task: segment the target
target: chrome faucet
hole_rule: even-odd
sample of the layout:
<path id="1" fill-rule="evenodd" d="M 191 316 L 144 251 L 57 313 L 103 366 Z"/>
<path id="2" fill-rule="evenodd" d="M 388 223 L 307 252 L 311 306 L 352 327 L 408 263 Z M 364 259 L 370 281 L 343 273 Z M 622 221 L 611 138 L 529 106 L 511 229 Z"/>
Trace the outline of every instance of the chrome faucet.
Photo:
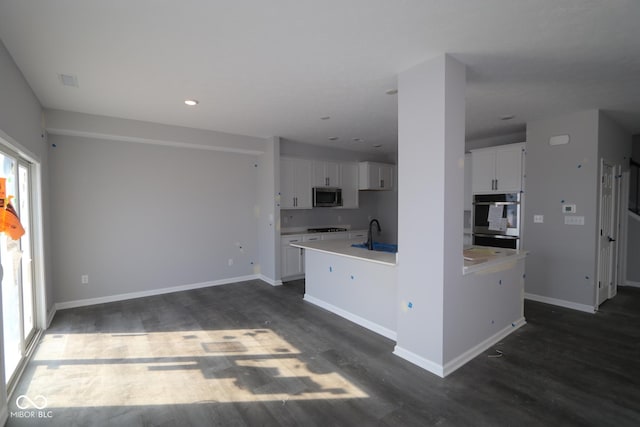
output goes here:
<path id="1" fill-rule="evenodd" d="M 373 250 L 374 243 L 373 240 L 373 232 L 372 228 L 374 221 L 377 225 L 377 230 L 380 234 L 381 228 L 378 220 L 376 219 L 372 219 L 369 224 L 367 242 L 366 242 L 368 250 Z"/>

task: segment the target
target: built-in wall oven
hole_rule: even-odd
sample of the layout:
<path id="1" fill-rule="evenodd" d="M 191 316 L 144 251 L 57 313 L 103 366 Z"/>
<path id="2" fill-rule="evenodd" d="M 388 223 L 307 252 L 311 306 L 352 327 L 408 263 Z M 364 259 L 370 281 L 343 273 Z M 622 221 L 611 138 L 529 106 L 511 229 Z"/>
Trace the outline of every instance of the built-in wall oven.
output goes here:
<path id="1" fill-rule="evenodd" d="M 521 200 L 521 193 L 505 193 L 501 194 L 495 194 L 475 195 L 473 203 L 473 244 L 476 245 L 518 249 L 520 244 Z"/>

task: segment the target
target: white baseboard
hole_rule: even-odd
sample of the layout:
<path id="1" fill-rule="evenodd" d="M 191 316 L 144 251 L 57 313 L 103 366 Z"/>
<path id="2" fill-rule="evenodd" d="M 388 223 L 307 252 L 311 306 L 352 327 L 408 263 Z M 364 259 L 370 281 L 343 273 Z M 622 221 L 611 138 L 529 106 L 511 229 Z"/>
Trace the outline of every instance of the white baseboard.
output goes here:
<path id="1" fill-rule="evenodd" d="M 450 374 L 503 339 L 513 332 L 526 324 L 525 318 L 522 317 L 500 331 L 465 352 L 444 365 L 444 377 Z"/>
<path id="2" fill-rule="evenodd" d="M 398 356 L 442 378 L 450 374 L 486 350 L 493 345 L 500 341 L 513 332 L 526 324 L 525 318 L 520 318 L 492 336 L 471 348 L 446 364 L 442 365 L 425 358 L 414 353 L 397 345 L 396 346 L 393 353 Z"/>
<path id="3" fill-rule="evenodd" d="M 368 329 L 394 341 L 396 340 L 397 336 L 396 332 L 347 311 L 338 307 L 309 295 L 305 294 L 304 300 L 308 302 L 340 316 L 350 321 Z"/>
<path id="4" fill-rule="evenodd" d="M 620 285 L 621 286 L 638 287 L 640 287 L 640 282 L 630 281 L 626 280 L 628 281 L 623 282 L 625 283 Z"/>
<path id="5" fill-rule="evenodd" d="M 268 277 L 261 274 L 259 274 L 257 278 L 271 285 L 272 286 L 279 286 L 283 285 L 283 282 L 280 280 L 275 280 L 268 278 Z"/>
<path id="6" fill-rule="evenodd" d="M 393 352 L 396 355 L 442 378 L 444 378 L 444 369 L 442 365 L 425 358 L 414 353 L 397 345 L 396 345 Z"/>
<path id="7" fill-rule="evenodd" d="M 295 280 L 304 279 L 305 278 L 305 274 L 303 273 L 301 274 L 299 274 L 285 277 L 281 278 L 285 280 L 282 281 L 291 281 Z"/>
<path id="8" fill-rule="evenodd" d="M 246 281 L 251 280 L 260 279 L 259 275 L 253 275 L 241 276 L 213 281 L 179 286 L 122 294 L 78 300 L 56 303 L 54 308 L 57 310 L 87 306 L 144 297 L 159 295 L 214 286 Z"/>
<path id="9" fill-rule="evenodd" d="M 57 306 L 55 303 L 47 315 L 45 330 L 49 328 L 54 317 L 57 311 Z"/>
<path id="10" fill-rule="evenodd" d="M 596 310 L 593 306 L 582 304 L 576 303 L 569 301 L 553 298 L 538 295 L 534 294 L 526 293 L 524 295 L 524 299 L 540 302 L 563 307 L 576 310 L 593 314 Z"/>

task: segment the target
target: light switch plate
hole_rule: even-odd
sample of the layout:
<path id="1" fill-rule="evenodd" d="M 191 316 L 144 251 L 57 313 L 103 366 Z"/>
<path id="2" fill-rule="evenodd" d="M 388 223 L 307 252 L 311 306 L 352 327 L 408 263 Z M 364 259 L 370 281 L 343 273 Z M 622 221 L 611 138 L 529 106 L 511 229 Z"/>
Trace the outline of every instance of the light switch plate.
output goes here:
<path id="1" fill-rule="evenodd" d="M 536 214 L 533 219 L 534 223 L 543 223 L 544 221 L 544 215 Z"/>

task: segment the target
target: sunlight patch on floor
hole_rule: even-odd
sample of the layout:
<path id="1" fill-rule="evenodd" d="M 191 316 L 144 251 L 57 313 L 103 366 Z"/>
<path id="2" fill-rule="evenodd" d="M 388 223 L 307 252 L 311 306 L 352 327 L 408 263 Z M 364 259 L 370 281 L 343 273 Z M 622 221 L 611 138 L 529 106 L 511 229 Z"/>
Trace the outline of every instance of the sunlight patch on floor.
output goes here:
<path id="1" fill-rule="evenodd" d="M 208 331 L 182 331 L 122 334 L 114 333 L 72 334 L 49 334 L 45 336 L 31 362 L 35 369 L 26 394 L 46 396 L 48 408 L 183 404 L 212 402 L 236 402 L 366 398 L 367 394 L 332 369 L 330 362 L 311 356 L 306 356 L 270 329 L 235 329 Z"/>

